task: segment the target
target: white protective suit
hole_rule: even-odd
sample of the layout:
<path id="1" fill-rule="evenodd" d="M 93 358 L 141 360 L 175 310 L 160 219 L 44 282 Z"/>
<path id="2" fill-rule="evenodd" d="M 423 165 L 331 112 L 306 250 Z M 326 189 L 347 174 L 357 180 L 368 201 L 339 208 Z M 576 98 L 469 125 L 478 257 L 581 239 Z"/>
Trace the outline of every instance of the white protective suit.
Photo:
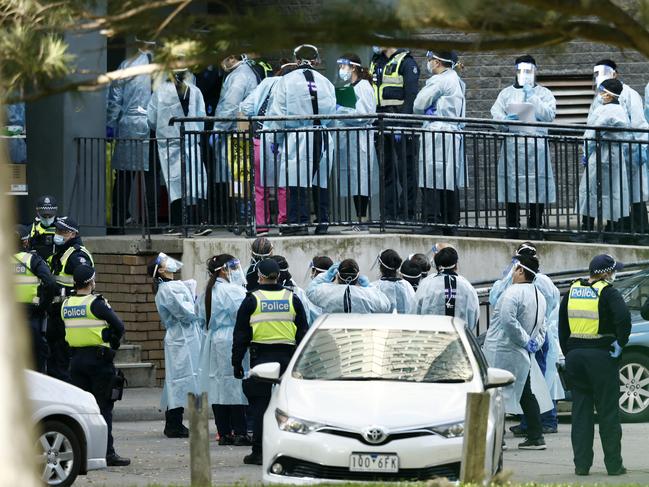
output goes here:
<path id="1" fill-rule="evenodd" d="M 507 130 L 512 134 L 522 134 L 517 137 L 507 135 L 499 151 L 498 168 L 498 203 L 537 203 L 548 204 L 556 201 L 556 190 L 548 143 L 545 137 L 549 131 L 545 128 L 531 127 L 500 126 L 500 130 Z M 511 103 L 530 103 L 534 106 L 536 121 L 550 123 L 556 118 L 556 101 L 550 90 L 538 84 L 534 86 L 532 96 L 526 100 L 523 89 L 510 86 L 501 91 L 491 109 L 491 114 L 494 120 L 503 121 L 509 113 L 508 108 Z M 508 165 L 505 169 L 505 159 Z"/>
<path id="2" fill-rule="evenodd" d="M 316 186 L 323 188 L 328 187 L 328 177 L 334 163 L 333 154 L 333 140 L 327 131 L 322 131 L 322 149 L 317 160 L 312 153 L 314 149 L 314 133 L 303 130 L 315 127 L 312 120 L 293 120 L 289 121 L 270 121 L 265 124 L 270 130 L 288 130 L 288 132 L 278 132 L 275 138 L 279 152 L 277 156 L 279 181 L 278 187 L 307 187 Z M 303 72 L 307 70 L 312 73 L 317 94 L 318 114 L 322 116 L 321 122 L 322 126 L 330 125 L 331 121 L 325 117 L 336 113 L 335 88 L 329 80 L 308 66 L 302 66 L 297 69 L 281 77 L 274 87 L 267 116 L 279 117 L 294 115 L 314 115 L 308 83 Z M 270 163 L 262 160 L 262 164 Z M 266 158 L 272 157 L 266 153 Z"/>
<path id="3" fill-rule="evenodd" d="M 284 286 L 290 290 L 299 298 L 303 305 L 307 319 L 308 324 L 310 327 L 313 323 L 323 312 L 321 308 L 313 303 L 311 301 L 307 295 L 306 291 L 297 285 L 292 279 L 290 285 L 285 284 Z"/>
<path id="4" fill-rule="evenodd" d="M 390 301 L 377 287 L 371 285 L 367 287 L 363 287 L 356 285 L 346 285 L 328 281 L 326 273 L 322 273 L 314 278 L 311 282 L 307 290 L 307 295 L 312 302 L 321 308 L 323 313 L 389 313 L 393 307 Z"/>
<path id="5" fill-rule="evenodd" d="M 423 124 L 422 141 L 419 151 L 419 188 L 454 190 L 465 186 L 465 171 L 463 142 L 461 133 L 462 126 L 457 123 L 438 121 L 428 121 Z M 431 76 L 427 81 L 425 86 L 418 94 L 414 102 L 413 109 L 414 114 L 424 114 L 431 106 L 436 116 L 441 117 L 453 117 L 460 118 L 465 116 L 465 95 L 462 82 L 456 72 L 450 68 L 439 74 Z M 439 131 L 451 131 L 459 133 L 439 133 Z"/>
<path id="6" fill-rule="evenodd" d="M 116 170 L 148 170 L 149 160 L 149 126 L 147 122 L 147 109 L 152 93 L 152 76 L 145 74 L 113 82 L 109 88 L 107 100 L 107 126 L 115 130 L 115 146 L 111 161 L 111 167 Z M 118 69 L 123 69 L 151 64 L 151 53 L 139 52 L 138 55 L 121 63 Z M 128 140 L 122 142 L 118 139 L 139 139 L 138 141 Z"/>
<path id="7" fill-rule="evenodd" d="M 160 85 L 152 95 L 147 109 L 149 127 L 156 132 L 158 151 L 162 173 L 169 195 L 170 203 L 184 197 L 185 204 L 195 204 L 198 199 L 206 198 L 207 190 L 207 175 L 202 160 L 199 144 L 200 136 L 196 135 L 187 136 L 184 142 L 185 148 L 185 168 L 186 194 L 182 195 L 180 139 L 180 123 L 169 126 L 169 120 L 173 117 L 185 117 L 174 82 L 166 81 Z M 192 84 L 184 83 L 189 92 L 189 104 L 188 117 L 202 117 L 206 115 L 203 97 L 199 89 Z M 186 122 L 185 131 L 201 131 L 205 128 L 203 122 Z"/>
<path id="8" fill-rule="evenodd" d="M 545 314 L 546 332 L 545 339 L 548 343 L 548 349 L 546 357 L 546 364 L 545 379 L 550 395 L 553 400 L 565 399 L 565 392 L 561 384 L 557 371 L 556 365 L 562 353 L 560 347 L 558 336 L 558 318 L 560 303 L 560 292 L 548 276 L 539 272 L 536 276 L 533 282 L 535 286 L 544 297 L 546 302 L 546 310 Z M 506 276 L 495 282 L 490 291 L 489 300 L 491 306 L 495 306 L 501 296 L 512 284 L 512 269 Z"/>
<path id="9" fill-rule="evenodd" d="M 602 220 L 616 221 L 623 217 L 629 216 L 630 212 L 629 192 L 627 170 L 624 153 L 621 146 L 628 137 L 628 133 L 603 131 L 600 135 L 603 140 L 601 144 L 601 176 Z M 597 172 L 597 153 L 595 149 L 595 130 L 587 130 L 584 135 L 586 149 L 588 153 L 587 169 L 583 172 L 580 183 L 577 207 L 579 214 L 595 218 L 598 218 L 597 209 L 598 190 L 597 185 L 598 176 Z M 588 117 L 587 126 L 629 127 L 629 120 L 625 110 L 619 103 L 610 103 L 596 107 Z"/>
<path id="10" fill-rule="evenodd" d="M 232 352 L 233 333 L 239 308 L 247 293 L 243 286 L 231 283 L 218 277 L 212 290 L 211 316 L 206 318 L 205 301 L 204 295 L 199 298 L 197 302 L 198 314 L 204 324 L 209 319 L 208 331 L 203 342 L 200 356 L 199 371 L 200 391 L 208 393 L 209 404 L 228 405 L 247 405 L 248 403 L 242 388 L 242 380 L 234 378 L 231 358 Z M 245 372 L 249 369 L 249 360 L 247 354 L 243 364 Z"/>
<path id="11" fill-rule="evenodd" d="M 629 151 L 629 145 L 624 146 L 626 168 L 629 184 L 631 204 L 649 200 L 649 170 L 647 166 L 647 162 L 642 156 L 649 140 L 649 134 L 629 132 L 628 140 L 639 142 L 643 144 L 632 144 Z M 619 102 L 626 112 L 630 123 L 629 127 L 636 129 L 649 129 L 649 124 L 645 118 L 643 100 L 639 93 L 624 83 Z M 589 112 L 589 117 L 597 107 L 603 105 L 596 95 L 591 105 Z"/>
<path id="12" fill-rule="evenodd" d="M 337 150 L 337 160 L 336 165 L 338 169 L 340 185 L 340 197 L 347 197 L 359 195 L 370 196 L 371 176 L 378 172 L 376 153 L 374 143 L 374 133 L 370 128 L 374 119 L 365 118 L 363 119 L 343 119 L 335 121 L 337 125 L 348 129 L 353 128 L 358 130 L 336 132 L 333 137 Z M 373 88 L 369 81 L 362 79 L 352 86 L 357 100 L 354 108 L 344 107 L 339 107 L 336 113 L 346 115 L 366 115 L 376 113 L 376 102 Z"/>
<path id="13" fill-rule="evenodd" d="M 161 322 L 166 331 L 164 339 L 165 376 L 161 402 L 161 409 L 174 409 L 180 407 L 186 407 L 188 393 L 199 393 L 199 379 L 198 375 L 200 351 L 202 340 L 201 321 L 195 311 L 194 296 L 189 286 L 196 286 L 195 281 L 174 281 L 160 282 L 155 301 Z"/>
<path id="14" fill-rule="evenodd" d="M 387 279 L 383 278 L 370 284 L 379 289 L 389 300 L 391 304 L 390 313 L 395 311 L 400 314 L 408 314 L 415 298 L 415 292 L 410 283 L 403 279 Z"/>
<path id="15" fill-rule="evenodd" d="M 411 314 L 426 315 L 436 315 L 445 316 L 446 312 L 447 294 L 446 296 L 444 273 L 437 274 L 428 276 L 421 281 L 417 290 L 410 312 Z M 468 328 L 475 333 L 480 315 L 480 307 L 477 293 L 473 286 L 462 276 L 452 273 L 455 277 L 456 281 L 455 317 L 464 320 Z"/>
<path id="16" fill-rule="evenodd" d="M 487 332 L 483 348 L 484 353 L 490 367 L 502 368 L 511 372 L 517 378 L 514 384 L 503 389 L 506 412 L 510 414 L 523 414 L 519 403 L 526 380 L 529 374 L 532 391 L 536 398 L 542 413 L 553 408 L 553 404 L 539 366 L 533 355 L 524 348 L 531 338 L 535 339 L 540 347 L 545 341 L 545 321 L 546 303 L 542 293 L 531 283 L 520 283 L 509 287 L 501 296 L 494 309 L 491 325 Z"/>

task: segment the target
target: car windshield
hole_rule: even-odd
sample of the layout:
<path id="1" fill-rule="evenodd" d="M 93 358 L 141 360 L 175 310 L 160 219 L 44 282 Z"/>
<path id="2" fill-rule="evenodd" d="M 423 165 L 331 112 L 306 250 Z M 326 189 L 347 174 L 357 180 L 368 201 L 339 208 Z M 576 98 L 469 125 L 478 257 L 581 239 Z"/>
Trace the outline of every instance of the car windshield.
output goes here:
<path id="1" fill-rule="evenodd" d="M 623 278 L 616 280 L 614 286 L 622 295 L 630 310 L 640 310 L 645 301 L 649 296 L 649 272 L 641 272 L 632 276 Z"/>
<path id="2" fill-rule="evenodd" d="M 370 329 L 341 328 L 339 329 L 319 329 L 313 334 L 296 361 L 292 374 L 294 378 L 308 380 L 331 380 L 362 381 L 375 380 L 434 383 L 456 383 L 470 381 L 473 376 L 473 370 L 465 349 L 457 333 L 423 330 Z"/>

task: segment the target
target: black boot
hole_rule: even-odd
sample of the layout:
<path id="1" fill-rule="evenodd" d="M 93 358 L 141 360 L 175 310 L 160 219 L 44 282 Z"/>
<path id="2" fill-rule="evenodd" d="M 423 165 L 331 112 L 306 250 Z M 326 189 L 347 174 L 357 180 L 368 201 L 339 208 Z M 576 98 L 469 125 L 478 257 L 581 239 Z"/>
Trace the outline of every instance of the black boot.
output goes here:
<path id="1" fill-rule="evenodd" d="M 253 452 L 245 457 L 244 456 L 243 462 L 244 464 L 253 465 L 262 465 L 263 461 L 262 453 L 260 452 Z"/>
<path id="2" fill-rule="evenodd" d="M 129 458 L 122 457 L 114 452 L 107 455 L 106 460 L 107 466 L 118 466 L 116 467 L 126 466 L 130 465 L 131 461 Z"/>
<path id="3" fill-rule="evenodd" d="M 170 410 L 169 409 L 165 411 L 165 421 L 164 435 L 170 438 L 187 438 L 189 435 L 189 431 L 182 423 L 184 408 L 175 408 Z"/>

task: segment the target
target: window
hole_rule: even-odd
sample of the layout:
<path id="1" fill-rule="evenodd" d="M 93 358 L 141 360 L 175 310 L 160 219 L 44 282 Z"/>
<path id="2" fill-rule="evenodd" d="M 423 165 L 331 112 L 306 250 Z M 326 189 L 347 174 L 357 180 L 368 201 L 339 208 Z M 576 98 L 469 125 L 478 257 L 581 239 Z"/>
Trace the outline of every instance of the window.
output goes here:
<path id="1" fill-rule="evenodd" d="M 587 120 L 589 109 L 594 97 L 594 93 L 592 85 L 593 81 L 592 75 L 555 75 L 551 76 L 538 76 L 538 83 L 551 90 L 556 99 L 557 104 L 556 123 L 565 124 L 585 124 Z"/>

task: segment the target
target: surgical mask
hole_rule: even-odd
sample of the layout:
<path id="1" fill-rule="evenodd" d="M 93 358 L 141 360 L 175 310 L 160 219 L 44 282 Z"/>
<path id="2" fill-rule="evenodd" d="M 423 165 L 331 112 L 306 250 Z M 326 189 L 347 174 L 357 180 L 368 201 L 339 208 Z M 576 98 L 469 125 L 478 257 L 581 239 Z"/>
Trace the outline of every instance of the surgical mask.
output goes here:
<path id="1" fill-rule="evenodd" d="M 613 272 L 609 277 L 609 278 L 605 280 L 610 284 L 614 284 L 613 283 L 616 279 L 616 272 Z"/>
<path id="2" fill-rule="evenodd" d="M 61 235 L 55 234 L 53 237 L 53 241 L 55 245 L 62 245 L 66 242 L 65 238 Z"/>
<path id="3" fill-rule="evenodd" d="M 426 65 L 426 70 L 427 68 L 428 73 L 432 74 L 434 73 L 432 65 L 432 61 L 428 61 Z"/>
<path id="4" fill-rule="evenodd" d="M 246 286 L 246 280 L 241 268 L 238 268 L 238 269 L 234 271 L 230 271 L 229 276 L 229 283 L 242 286 Z"/>
<path id="5" fill-rule="evenodd" d="M 166 254 L 161 252 L 156 259 L 156 268 L 154 274 L 155 276 L 158 267 L 162 268 L 171 273 L 176 273 L 182 268 L 183 264 L 179 261 L 170 257 Z"/>
<path id="6" fill-rule="evenodd" d="M 598 103 L 600 104 L 604 104 L 605 103 L 604 96 L 603 98 L 602 94 L 597 94 L 596 98 Z"/>
<path id="7" fill-rule="evenodd" d="M 611 79 L 615 77 L 615 70 L 609 66 L 605 65 L 599 65 L 594 67 L 593 74 L 593 79 L 594 89 L 596 89 L 600 86 L 603 81 L 607 79 Z"/>
<path id="8" fill-rule="evenodd" d="M 517 69 L 516 78 L 518 86 L 523 86 L 528 85 L 533 86 L 535 82 L 535 74 L 536 68 L 534 64 L 528 63 L 519 63 L 516 67 Z"/>
<path id="9" fill-rule="evenodd" d="M 339 76 L 341 79 L 342 80 L 346 82 L 350 80 L 352 75 L 351 71 L 348 70 L 344 68 L 340 68 L 339 71 Z"/>
<path id="10" fill-rule="evenodd" d="M 54 223 L 55 217 L 50 217 L 46 218 L 44 217 L 40 217 L 40 221 L 42 225 L 42 226 L 46 228 L 51 226 Z"/>
<path id="11" fill-rule="evenodd" d="M 382 53 L 382 51 L 381 47 L 377 46 L 372 46 L 372 50 L 374 54 L 378 54 L 377 55 Z"/>

